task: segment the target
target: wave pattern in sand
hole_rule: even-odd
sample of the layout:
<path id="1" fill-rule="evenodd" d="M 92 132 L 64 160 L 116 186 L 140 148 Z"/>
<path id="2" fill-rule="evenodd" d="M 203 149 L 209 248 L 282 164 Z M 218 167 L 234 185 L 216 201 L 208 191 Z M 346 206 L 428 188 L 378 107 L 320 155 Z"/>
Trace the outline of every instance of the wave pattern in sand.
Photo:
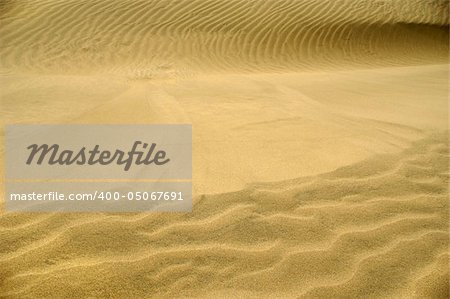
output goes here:
<path id="1" fill-rule="evenodd" d="M 318 176 L 269 184 L 253 184 L 243 191 L 199 198 L 192 214 L 167 215 L 137 214 L 120 215 L 58 214 L 34 214 L 28 215 L 4 214 L 0 217 L 1 253 L 0 257 L 1 297 L 15 298 L 69 298 L 94 296 L 126 298 L 200 296 L 213 298 L 234 296 L 251 297 L 351 298 L 444 298 L 448 292 L 448 156 L 447 134 L 433 134 L 400 154 L 380 156 Z"/>
<path id="2" fill-rule="evenodd" d="M 197 196 L 192 214 L 164 214 L 0 213 L 0 298 L 434 298 L 449 298 L 448 132 L 442 133 L 448 123 L 448 95 L 449 5 L 447 0 L 38 0 L 0 0 L 0 123 L 129 123 L 188 122 L 194 125 L 194 187 L 219 192 L 243 189 L 236 192 Z M 229 161 L 240 153 L 242 160 Z"/>
<path id="3" fill-rule="evenodd" d="M 124 74 L 132 78 L 155 78 L 171 76 L 184 76 L 199 72 L 223 71 L 240 72 L 262 71 L 267 72 L 306 69 L 328 69 L 442 63 L 448 61 L 448 1 L 442 0 L 429 1 L 411 0 L 406 5 L 400 0 L 380 1 L 328 0 L 272 0 L 268 1 L 216 0 L 172 1 L 161 0 L 143 1 L 82 1 L 78 0 L 58 1 L 2 1 L 0 34 L 2 67 L 12 70 L 19 68 L 23 70 L 55 73 L 104 72 Z"/>

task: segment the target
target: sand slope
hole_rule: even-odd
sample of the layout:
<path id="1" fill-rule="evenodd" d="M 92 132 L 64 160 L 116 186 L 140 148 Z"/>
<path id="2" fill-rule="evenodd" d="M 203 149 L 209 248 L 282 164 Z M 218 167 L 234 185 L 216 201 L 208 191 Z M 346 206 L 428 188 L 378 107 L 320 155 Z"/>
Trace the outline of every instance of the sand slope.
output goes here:
<path id="1" fill-rule="evenodd" d="M 401 0 L 377 1 L 331 0 L 273 0 L 269 1 L 247 0 L 141 1 L 68 0 L 63 1 L 4 1 L 0 32 L 2 39 L 2 66 L 8 69 L 58 73 L 74 73 L 111 72 L 136 78 L 156 78 L 174 75 L 178 77 L 206 71 L 230 71 L 234 72 L 299 70 L 315 68 L 330 69 L 356 67 L 373 67 L 387 65 L 405 65 L 442 62 L 448 55 L 448 2 L 444 0 L 410 0 L 407 5 Z"/>
<path id="2" fill-rule="evenodd" d="M 272 184 L 255 184 L 239 192 L 200 198 L 192 214 L 178 215 L 171 214 L 103 215 L 68 214 L 63 217 L 57 214 L 5 215 L 0 219 L 2 239 L 0 276 L 8 277 L 2 284 L 2 296 L 18 298 L 52 298 L 97 296 L 102 297 L 143 298 L 152 295 L 156 297 L 215 296 L 330 298 L 444 298 L 448 291 L 448 211 L 447 196 L 448 174 L 448 148 L 446 135 L 435 135 L 422 140 L 400 154 L 384 155 L 322 175 Z"/>
<path id="3" fill-rule="evenodd" d="M 448 131 L 448 97 L 449 3 L 443 0 L 271 0 L 134 0 L 91 1 L 77 0 L 0 0 L 0 124 L 19 123 L 191 123 L 193 127 L 193 182 L 195 201 L 193 214 L 55 214 L 45 213 L 21 214 L 0 212 L 0 298 L 449 298 Z"/>

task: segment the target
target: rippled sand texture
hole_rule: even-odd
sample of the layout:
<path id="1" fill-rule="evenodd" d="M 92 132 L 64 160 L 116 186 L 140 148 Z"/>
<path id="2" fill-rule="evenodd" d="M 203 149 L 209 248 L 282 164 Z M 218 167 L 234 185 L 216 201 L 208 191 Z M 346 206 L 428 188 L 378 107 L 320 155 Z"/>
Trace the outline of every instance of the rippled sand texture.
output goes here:
<path id="1" fill-rule="evenodd" d="M 65 0 L 0 0 L 0 124 L 19 123 L 189 123 L 193 125 L 193 182 L 195 201 L 193 213 L 138 214 L 120 213 L 0 213 L 0 298 L 421 298 L 449 298 L 449 221 L 448 202 L 449 166 L 448 129 L 448 99 L 449 3 L 442 0 L 189 0 L 109 1 Z"/>
<path id="2" fill-rule="evenodd" d="M 138 78 L 150 78 L 174 75 L 183 76 L 202 71 L 230 71 L 234 72 L 275 71 L 289 71 L 313 68 L 334 69 L 338 67 L 373 67 L 381 65 L 406 65 L 441 62 L 447 58 L 448 31 L 444 26 L 448 24 L 448 2 L 443 0 L 387 0 L 383 1 L 331 0 L 204 0 L 100 1 L 96 0 L 90 1 L 8 1 L 2 0 L 2 67 L 12 70 L 59 73 L 73 73 L 108 72 Z"/>

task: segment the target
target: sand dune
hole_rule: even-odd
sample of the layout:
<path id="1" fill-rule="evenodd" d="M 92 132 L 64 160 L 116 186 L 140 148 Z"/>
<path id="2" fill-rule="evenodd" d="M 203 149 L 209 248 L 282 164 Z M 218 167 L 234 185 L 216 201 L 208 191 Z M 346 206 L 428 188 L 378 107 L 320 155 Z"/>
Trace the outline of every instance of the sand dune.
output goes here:
<path id="1" fill-rule="evenodd" d="M 61 216 L 56 214 L 27 216 L 12 214 L 0 218 L 2 238 L 1 275 L 9 278 L 3 282 L 2 296 L 19 298 L 66 297 L 145 297 L 222 296 L 263 297 L 340 298 L 375 297 L 444 298 L 448 292 L 448 213 L 447 195 L 448 175 L 448 148 L 446 135 L 435 135 L 421 140 L 400 154 L 383 155 L 321 175 L 271 184 L 255 184 L 239 192 L 200 197 L 192 214 L 166 215 L 140 214 L 93 215 L 79 214 Z"/>
<path id="2" fill-rule="evenodd" d="M 75 1 L 43 1 L 5 2 L 1 21 L 2 48 L 0 52 L 3 67 L 12 70 L 16 69 L 46 73 L 114 73 L 140 79 L 167 77 L 185 77 L 196 73 L 225 71 L 238 72 L 262 71 L 266 72 L 317 69 L 328 69 L 409 65 L 444 62 L 448 56 L 448 1 L 408 1 L 408 6 L 402 1 L 307 0 L 247 1 L 238 0 L 154 1 Z"/>
<path id="3" fill-rule="evenodd" d="M 191 123 L 193 127 L 193 184 L 195 203 L 192 214 L 9 213 L 2 210 L 0 217 L 0 298 L 449 298 L 448 137 L 448 97 L 449 3 L 443 0 L 288 0 L 148 0 L 105 1 L 63 0 L 0 0 L 0 124 L 14 123 Z"/>

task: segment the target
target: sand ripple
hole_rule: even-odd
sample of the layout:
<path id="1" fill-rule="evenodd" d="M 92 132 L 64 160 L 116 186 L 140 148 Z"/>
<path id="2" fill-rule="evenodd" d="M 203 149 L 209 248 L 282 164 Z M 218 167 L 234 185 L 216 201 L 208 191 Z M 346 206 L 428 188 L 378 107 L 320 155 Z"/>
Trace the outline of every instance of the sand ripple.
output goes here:
<path id="1" fill-rule="evenodd" d="M 274 183 L 254 184 L 241 191 L 197 198 L 193 214 L 98 214 L 40 214 L 30 215 L 4 214 L 0 217 L 1 253 L 0 257 L 1 295 L 6 298 L 68 298 L 92 296 L 126 298 L 199 296 L 204 297 L 227 297 L 231 294 L 248 298 L 254 297 L 347 298 L 392 297 L 444 298 L 448 291 L 448 168 L 449 153 L 445 133 L 432 135 L 399 154 L 383 155 L 322 175 Z"/>
<path id="2" fill-rule="evenodd" d="M 429 1 L 409 0 L 407 7 L 403 1 L 303 0 L 273 0 L 269 1 L 215 0 L 172 1 L 160 0 L 145 1 L 99 0 L 89 1 L 71 0 L 67 1 L 2 1 L 0 30 L 2 66 L 7 69 L 18 69 L 51 73 L 80 73 L 105 72 L 126 75 L 132 78 L 182 77 L 201 72 L 251 72 L 255 71 L 274 72 L 298 70 L 347 68 L 408 65 L 431 63 L 442 63 L 448 60 L 448 1 L 442 0 Z"/>
<path id="3" fill-rule="evenodd" d="M 0 0 L 0 123 L 192 123 L 194 128 L 194 180 L 195 205 L 192 213 L 180 214 L 0 213 L 0 298 L 434 298 L 449 298 L 448 130 L 448 102 L 449 1 L 445 0 L 41 0 Z M 4 162 L 0 154 L 0 184 Z"/>

